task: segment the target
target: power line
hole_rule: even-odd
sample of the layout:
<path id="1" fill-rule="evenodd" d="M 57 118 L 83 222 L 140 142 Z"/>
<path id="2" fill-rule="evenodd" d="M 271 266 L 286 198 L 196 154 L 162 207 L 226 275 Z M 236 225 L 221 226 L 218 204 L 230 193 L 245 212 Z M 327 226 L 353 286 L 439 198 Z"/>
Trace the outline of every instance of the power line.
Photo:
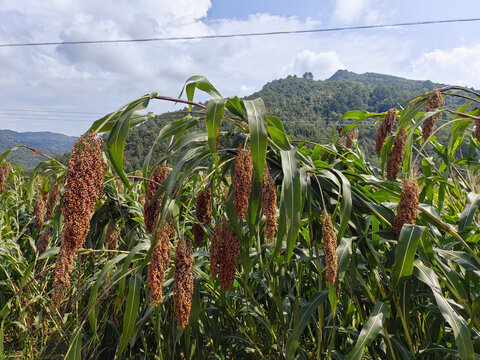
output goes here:
<path id="1" fill-rule="evenodd" d="M 55 118 L 84 118 L 88 117 L 84 115 L 62 114 L 58 114 L 60 115 L 54 114 L 44 114 L 40 112 L 36 113 L 14 113 L 4 112 L 0 110 L 0 116 L 18 117 L 29 116 Z"/>
<path id="2" fill-rule="evenodd" d="M 34 112 L 38 113 L 39 112 L 44 113 L 42 112 L 51 113 L 61 113 L 61 114 L 65 113 L 70 114 L 68 113 L 77 114 L 84 114 L 101 115 L 105 113 L 90 112 L 74 111 L 64 111 L 54 110 L 34 109 L 20 109 L 4 108 L 0 108 L 0 111 L 6 111 L 11 112 L 9 111 L 20 112 Z"/>
<path id="3" fill-rule="evenodd" d="M 480 18 L 470 18 L 468 19 L 456 19 L 440 20 L 424 21 L 410 22 L 391 24 L 367 25 L 346 27 L 327 28 L 303 30 L 278 31 L 250 33 L 230 34 L 207 35 L 199 36 L 166 37 L 131 39 L 101 40 L 90 40 L 55 42 L 57 41 L 44 42 L 16 43 L 4 44 L 0 44 L 0 47 L 16 47 L 39 46 L 68 45 L 93 44 L 120 43 L 132 43 L 143 42 L 166 41 L 196 40 L 209 39 L 227 38 L 242 37 L 267 36 L 277 35 L 331 32 L 353 30 L 358 30 L 393 27 L 400 27 L 437 24 L 475 22 L 480 21 Z"/>

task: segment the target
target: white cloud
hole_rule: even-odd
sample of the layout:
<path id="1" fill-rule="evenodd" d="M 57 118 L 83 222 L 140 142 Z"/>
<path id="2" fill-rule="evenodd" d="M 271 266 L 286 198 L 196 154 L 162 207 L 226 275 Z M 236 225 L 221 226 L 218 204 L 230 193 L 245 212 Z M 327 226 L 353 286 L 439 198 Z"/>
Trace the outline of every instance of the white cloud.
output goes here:
<path id="1" fill-rule="evenodd" d="M 317 53 L 309 50 L 302 50 L 296 57 L 294 61 L 290 66 L 292 72 L 298 75 L 302 75 L 306 72 L 312 72 L 316 79 L 323 79 L 329 77 L 338 69 L 345 69 L 344 64 L 340 60 L 337 53 L 334 51 L 321 52 Z"/>
<path id="2" fill-rule="evenodd" d="M 432 51 L 423 53 L 416 59 L 412 63 L 413 74 L 417 77 L 423 79 L 428 79 L 434 81 L 464 86 L 465 85 L 473 86 L 480 89 L 480 77 L 477 75 L 480 74 L 480 42 L 470 47 L 462 46 L 446 50 L 437 49 Z"/>
<path id="3" fill-rule="evenodd" d="M 108 112 L 148 92 L 156 91 L 163 95 L 176 96 L 187 78 L 198 74 L 207 76 L 224 96 L 247 95 L 259 90 L 267 82 L 293 74 L 301 76 L 306 71 L 312 72 L 317 80 L 327 78 L 340 68 L 358 72 L 372 71 L 420 78 L 434 77 L 437 73 L 426 73 L 434 63 L 443 73 L 464 75 L 468 71 L 467 60 L 457 64 L 453 58 L 465 56 L 457 53 L 451 55 L 451 63 L 440 63 L 441 56 L 425 54 L 405 72 L 414 54 L 416 39 L 393 28 L 380 31 L 350 32 L 236 38 L 188 41 L 110 44 L 46 47 L 0 48 L 0 108 L 41 108 L 53 110 Z M 210 0 L 139 0 L 135 2 L 126 1 L 70 0 L 31 0 L 28 7 L 23 6 L 16 0 L 0 0 L 0 42 L 61 41 L 93 39 L 126 39 L 173 36 L 205 35 L 286 30 L 312 29 L 321 27 L 321 21 L 315 18 L 301 19 L 297 17 L 259 13 L 240 18 L 210 20 L 206 16 L 211 6 Z M 332 14 L 325 14 L 324 18 L 335 23 L 374 23 L 387 14 L 384 4 L 378 0 L 336 0 Z M 27 122 L 14 124 L 0 117 L 0 128 L 14 128 L 18 130 L 48 130 L 77 135 L 88 128 L 90 122 Z M 172 109 L 172 105 L 155 102 L 151 109 L 158 112 Z M 477 50 L 468 60 L 473 63 L 480 58 Z"/>
<path id="4" fill-rule="evenodd" d="M 334 5 L 333 18 L 334 22 L 344 24 L 361 23 L 372 24 L 376 23 L 383 18 L 381 13 L 377 7 L 380 6 L 377 0 L 335 0 Z"/>

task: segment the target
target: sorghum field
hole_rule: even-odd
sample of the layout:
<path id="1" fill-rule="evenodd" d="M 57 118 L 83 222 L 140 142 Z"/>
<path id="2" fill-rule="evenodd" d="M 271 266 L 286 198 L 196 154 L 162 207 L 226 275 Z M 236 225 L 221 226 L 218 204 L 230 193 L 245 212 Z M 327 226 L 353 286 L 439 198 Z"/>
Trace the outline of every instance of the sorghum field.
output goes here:
<path id="1" fill-rule="evenodd" d="M 261 99 L 223 98 L 206 78 L 195 75 L 186 82 L 183 101 L 150 94 L 133 101 L 96 122 L 74 145 L 68 167 L 48 157 L 27 177 L 19 166 L 6 160 L 9 152 L 0 155 L 0 358 L 13 359 L 454 359 L 477 359 L 480 348 L 480 237 L 479 222 L 480 118 L 478 112 L 480 94 L 466 88 L 450 87 L 423 94 L 383 114 L 352 110 L 342 117 L 351 123 L 327 143 L 293 142 L 285 132 L 281 120 L 269 115 Z M 158 133 L 157 141 L 169 145 L 158 164 L 150 162 L 154 147 L 135 174 L 123 171 L 124 144 L 130 129 L 155 115 L 137 113 L 156 101 L 176 101 L 188 106 L 183 117 L 171 122 Z M 357 145 L 358 128 L 366 118 L 377 120 L 376 150 L 381 155 L 381 169 L 370 165 Z M 446 97 L 457 97 L 465 104 L 452 110 L 443 104 Z M 450 131 L 449 141 L 440 145 L 435 135 L 440 128 Z M 198 90 L 212 96 L 206 106 L 194 102 Z"/>

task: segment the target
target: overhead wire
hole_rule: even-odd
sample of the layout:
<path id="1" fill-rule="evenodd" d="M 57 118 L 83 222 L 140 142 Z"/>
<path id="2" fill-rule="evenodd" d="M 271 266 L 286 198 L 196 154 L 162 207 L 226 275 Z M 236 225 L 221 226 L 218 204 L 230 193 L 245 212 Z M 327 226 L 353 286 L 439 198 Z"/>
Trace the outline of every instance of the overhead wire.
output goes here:
<path id="1" fill-rule="evenodd" d="M 279 35 L 316 33 L 345 31 L 395 27 L 401 27 L 438 24 L 476 22 L 480 21 L 480 18 L 463 18 L 461 19 L 455 19 L 437 20 L 409 22 L 386 24 L 366 25 L 343 27 L 324 28 L 316 29 L 290 30 L 281 31 L 259 32 L 227 34 L 181 36 L 128 39 L 98 40 L 59 41 L 32 42 L 16 43 L 8 43 L 0 44 L 0 48 L 11 47 L 45 46 L 68 45 L 96 44 L 125 43 L 157 42 L 162 41 L 181 41 L 192 40 L 213 39 L 243 37 L 268 36 Z"/>

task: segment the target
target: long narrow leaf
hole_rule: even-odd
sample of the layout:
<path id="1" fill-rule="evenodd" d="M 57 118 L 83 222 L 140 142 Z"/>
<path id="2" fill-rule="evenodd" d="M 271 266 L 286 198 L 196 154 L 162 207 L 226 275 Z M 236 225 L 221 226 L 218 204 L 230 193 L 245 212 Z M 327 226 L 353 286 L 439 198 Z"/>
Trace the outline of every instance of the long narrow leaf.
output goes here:
<path id="1" fill-rule="evenodd" d="M 381 330 L 387 314 L 388 309 L 388 305 L 382 302 L 377 301 L 370 317 L 361 331 L 357 341 L 352 351 L 346 356 L 345 360 L 354 360 L 361 359 L 366 347 L 372 342 Z"/>
<path id="2" fill-rule="evenodd" d="M 474 355 L 473 346 L 467 322 L 458 314 L 450 304 L 451 300 L 447 300 L 443 295 L 438 278 L 434 271 L 432 269 L 428 268 L 417 259 L 414 264 L 415 266 L 414 273 L 416 277 L 430 287 L 433 293 L 439 309 L 442 315 L 452 328 L 455 336 L 455 339 L 460 356 L 462 360 L 474 360 Z"/>

